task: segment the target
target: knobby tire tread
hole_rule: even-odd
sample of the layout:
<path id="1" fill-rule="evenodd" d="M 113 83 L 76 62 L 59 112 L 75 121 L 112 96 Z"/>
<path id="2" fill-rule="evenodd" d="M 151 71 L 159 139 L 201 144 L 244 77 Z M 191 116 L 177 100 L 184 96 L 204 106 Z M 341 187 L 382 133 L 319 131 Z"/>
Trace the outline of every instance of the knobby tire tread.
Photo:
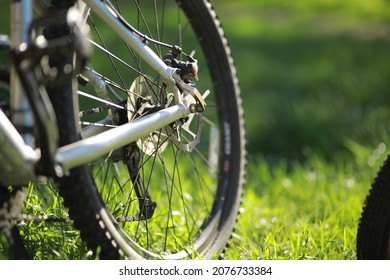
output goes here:
<path id="1" fill-rule="evenodd" d="M 357 237 L 357 258 L 370 260 L 385 259 L 389 259 L 388 251 L 389 247 L 390 219 L 390 156 L 388 156 L 377 175 L 365 200 L 363 209 L 358 228 Z"/>

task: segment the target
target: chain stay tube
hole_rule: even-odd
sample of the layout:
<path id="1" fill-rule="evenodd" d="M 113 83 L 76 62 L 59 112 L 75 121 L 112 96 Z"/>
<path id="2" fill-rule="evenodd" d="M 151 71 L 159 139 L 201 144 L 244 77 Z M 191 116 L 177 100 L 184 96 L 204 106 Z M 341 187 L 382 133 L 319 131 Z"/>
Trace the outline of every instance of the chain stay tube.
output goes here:
<path id="1" fill-rule="evenodd" d="M 96 135 L 62 147 L 58 151 L 56 155 L 57 162 L 63 167 L 65 171 L 77 166 L 88 163 L 108 153 L 112 150 L 117 149 L 137 140 L 142 137 L 151 133 L 178 120 L 179 119 L 187 117 L 191 112 L 184 104 L 179 104 L 145 116 L 139 119 Z"/>

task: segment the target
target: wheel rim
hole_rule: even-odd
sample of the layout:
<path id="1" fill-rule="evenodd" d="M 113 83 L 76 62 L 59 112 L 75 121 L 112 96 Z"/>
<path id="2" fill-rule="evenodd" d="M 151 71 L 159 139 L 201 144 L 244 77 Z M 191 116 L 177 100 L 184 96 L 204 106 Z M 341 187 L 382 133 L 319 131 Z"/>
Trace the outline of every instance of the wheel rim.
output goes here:
<path id="1" fill-rule="evenodd" d="M 178 257 L 189 254 L 196 258 L 196 252 L 203 246 L 207 239 L 201 232 L 212 230 L 219 216 L 219 206 L 225 194 L 225 187 L 220 185 L 227 179 L 217 175 L 221 170 L 225 157 L 224 149 L 226 140 L 220 114 L 227 114 L 225 107 L 218 107 L 213 91 L 210 74 L 205 63 L 206 60 L 185 16 L 177 6 L 170 10 L 173 4 L 166 0 L 164 9 L 154 2 L 149 5 L 135 1 L 132 15 L 125 17 L 137 20 L 130 23 L 142 32 L 155 39 L 180 45 L 185 51 L 195 53 L 200 63 L 198 88 L 206 96 L 207 110 L 202 116 L 196 114 L 191 124 L 184 128 L 180 126 L 172 126 L 164 128 L 146 137 L 147 145 L 152 143 L 155 148 L 145 148 L 142 143 L 133 143 L 104 157 L 91 164 L 92 173 L 100 196 L 122 229 L 122 233 L 128 237 L 128 244 L 138 251 L 142 248 L 143 254 L 147 257 L 163 256 Z M 115 110 L 111 117 L 117 125 L 127 121 L 129 117 L 135 119 L 159 106 L 169 106 L 167 96 L 160 98 L 164 86 L 158 78 L 150 78 L 150 71 L 125 44 L 121 48 L 115 43 L 116 52 L 109 49 L 110 40 L 104 38 L 109 33 L 96 29 L 99 24 L 93 14 L 89 20 L 94 38 L 97 38 L 95 45 L 95 52 L 101 52 L 107 62 L 100 65 L 91 61 L 95 72 L 101 74 L 104 78 L 124 100 L 129 100 L 123 110 Z M 83 100 L 80 96 L 80 107 L 84 114 L 102 105 Z M 136 87 L 131 86 L 140 76 L 146 79 L 145 87 L 151 89 L 132 93 Z M 91 117 L 82 117 L 81 124 L 94 123 L 99 116 L 95 114 Z M 194 140 L 199 141 L 191 153 L 184 151 Z M 157 46 L 154 50 L 161 56 L 167 51 Z M 114 69 L 107 75 L 103 75 L 103 70 L 107 71 L 108 65 Z M 140 108 L 149 101 L 149 110 Z M 178 28 L 174 33 L 170 29 L 172 24 Z M 131 58 L 128 65 L 122 63 L 126 58 Z M 144 10 L 156 12 L 151 14 L 145 14 Z M 175 34 L 174 38 L 169 38 L 168 34 Z M 154 211 L 150 218 L 144 218 Z M 116 1 L 116 9 L 121 10 Z M 225 127 L 231 126 L 225 122 Z M 157 204 L 155 210 L 153 202 Z"/>

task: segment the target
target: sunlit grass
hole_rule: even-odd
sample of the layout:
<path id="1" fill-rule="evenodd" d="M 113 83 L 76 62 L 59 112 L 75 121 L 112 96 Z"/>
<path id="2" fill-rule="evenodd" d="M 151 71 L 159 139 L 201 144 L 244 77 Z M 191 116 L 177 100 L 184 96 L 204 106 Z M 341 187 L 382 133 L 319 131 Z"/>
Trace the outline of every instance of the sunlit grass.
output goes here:
<path id="1" fill-rule="evenodd" d="M 349 145 L 351 152 L 350 159 L 330 162 L 314 156 L 305 163 L 288 166 L 283 161 L 271 166 L 263 158 L 249 168 L 249 182 L 236 232 L 229 248 L 225 255 L 226 259 L 321 259 L 356 259 L 356 231 L 361 212 L 361 208 L 369 186 L 386 154 L 386 150 L 383 143 L 372 149 L 367 148 L 351 141 Z"/>
<path id="2" fill-rule="evenodd" d="M 55 183 L 49 182 L 44 184 L 30 184 L 29 188 L 29 192 L 24 213 L 27 217 L 27 221 L 23 220 L 18 223 L 21 235 L 25 242 L 26 248 L 29 252 L 31 258 L 36 259 L 83 259 L 88 258 L 88 250 L 81 240 L 78 231 L 73 228 L 72 224 L 69 220 L 68 211 L 63 205 L 62 199 L 59 195 Z M 29 217 L 41 218 L 41 221 L 29 221 Z M 46 222 L 42 219 L 50 219 Z"/>
<path id="3" fill-rule="evenodd" d="M 388 152 L 388 148 L 383 142 L 370 149 L 350 140 L 345 144 L 350 153 L 348 160 L 342 159 L 336 162 L 329 162 L 321 158 L 314 156 L 304 163 L 290 164 L 282 160 L 278 163 L 271 164 L 262 158 L 249 166 L 248 181 L 236 230 L 224 255 L 224 259 L 270 259 L 275 260 L 286 259 L 309 260 L 313 259 L 326 260 L 356 259 L 355 247 L 357 226 L 364 198 L 375 174 Z M 35 222 L 19 224 L 28 249 L 35 259 L 81 259 L 90 258 L 91 254 L 80 239 L 78 232 L 72 229 L 72 224 Z M 66 212 L 54 186 L 44 188 L 31 185 L 25 213 L 29 214 L 58 217 L 67 217 Z M 165 225 L 161 225 L 161 231 L 155 230 L 153 238 L 163 238 Z M 181 228 L 177 227 L 170 238 L 181 235 Z M 177 243 L 184 248 L 191 248 L 191 244 Z M 183 218 L 183 214 L 173 218 Z"/>

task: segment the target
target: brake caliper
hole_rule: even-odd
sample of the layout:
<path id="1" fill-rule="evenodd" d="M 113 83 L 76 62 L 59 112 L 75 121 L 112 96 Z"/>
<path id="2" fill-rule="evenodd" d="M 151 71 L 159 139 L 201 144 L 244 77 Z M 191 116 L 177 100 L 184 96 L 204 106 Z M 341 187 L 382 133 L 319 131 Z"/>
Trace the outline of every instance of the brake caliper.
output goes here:
<path id="1" fill-rule="evenodd" d="M 182 53 L 179 47 L 175 46 L 170 52 L 166 54 L 164 58 L 164 62 L 169 66 L 177 69 L 173 78 L 174 78 L 176 82 L 179 87 L 183 92 L 187 92 L 196 100 L 197 104 L 191 104 L 190 108 L 192 113 L 199 112 L 203 112 L 206 106 L 206 104 L 203 98 L 197 89 L 193 85 L 193 80 L 198 80 L 198 72 L 199 70 L 196 58 L 195 60 L 191 55 L 185 55 L 187 60 L 188 61 L 183 61 L 177 60 L 178 55 Z"/>

